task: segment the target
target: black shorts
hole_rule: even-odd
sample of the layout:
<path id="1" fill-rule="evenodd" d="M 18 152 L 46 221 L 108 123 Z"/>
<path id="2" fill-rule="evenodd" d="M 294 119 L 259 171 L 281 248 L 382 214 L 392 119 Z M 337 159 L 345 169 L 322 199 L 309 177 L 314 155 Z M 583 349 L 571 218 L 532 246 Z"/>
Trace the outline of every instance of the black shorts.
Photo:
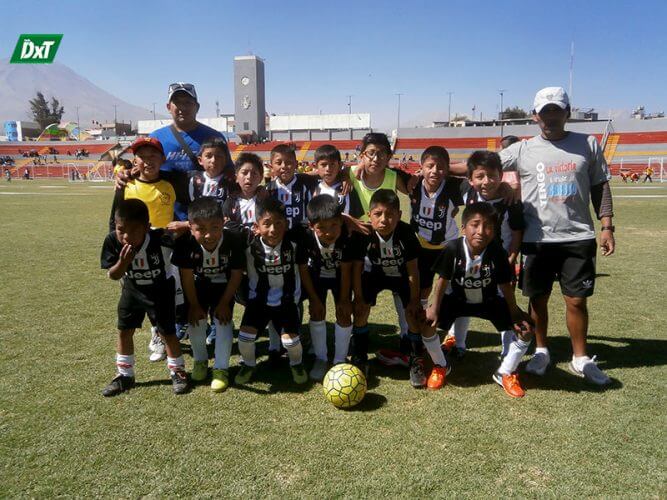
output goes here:
<path id="1" fill-rule="evenodd" d="M 315 289 L 320 300 L 326 305 L 327 294 L 330 290 L 334 299 L 334 303 L 338 303 L 340 296 L 340 280 L 337 278 L 329 278 L 313 277 L 311 274 L 311 278 Z M 307 293 L 303 289 L 301 295 L 301 300 L 304 301 L 308 299 Z"/>
<path id="2" fill-rule="evenodd" d="M 152 325 L 156 326 L 162 335 L 175 335 L 175 287 L 173 278 L 169 280 L 158 288 L 149 289 L 142 291 L 127 285 L 123 286 L 118 306 L 118 317 L 117 326 L 119 330 L 124 330 L 141 328 L 144 316 L 147 315 Z"/>
<path id="3" fill-rule="evenodd" d="M 438 325 L 443 331 L 448 331 L 456 319 L 460 317 L 476 317 L 489 320 L 499 332 L 502 331 L 512 329 L 512 321 L 508 305 L 506 301 L 503 297 L 497 296 L 478 304 L 471 304 L 462 299 L 449 295 L 444 295 L 441 304 L 438 321 Z"/>
<path id="4" fill-rule="evenodd" d="M 384 290 L 390 290 L 393 294 L 398 294 L 404 307 L 407 307 L 410 301 L 410 289 L 407 277 L 400 277 L 392 278 L 369 273 L 362 273 L 362 292 L 364 302 L 372 306 L 376 306 L 377 295 Z"/>
<path id="5" fill-rule="evenodd" d="M 423 290 L 432 288 L 435 272 L 432 268 L 437 258 L 441 253 L 443 249 L 431 249 L 420 247 L 418 258 L 418 264 L 420 285 L 420 289 Z"/>
<path id="6" fill-rule="evenodd" d="M 574 242 L 554 243 L 523 243 L 522 252 L 525 258 L 522 280 L 522 287 L 523 295 L 532 298 L 550 293 L 552 289 L 554 280 L 559 280 L 562 294 L 571 297 L 587 297 L 593 295 L 595 282 L 595 264 L 597 245 L 595 239 Z"/>
<path id="7" fill-rule="evenodd" d="M 195 279 L 195 288 L 198 300 L 199 303 L 203 310 L 212 315 L 219 303 L 227 287 L 227 283 L 213 283 L 207 280 Z M 230 306 L 233 311 L 234 300 L 232 300 Z"/>
<path id="8" fill-rule="evenodd" d="M 241 322 L 241 328 L 248 326 L 256 329 L 258 333 L 262 332 L 269 322 L 272 322 L 277 332 L 284 332 L 298 335 L 301 323 L 299 309 L 295 303 L 288 303 L 275 306 L 270 306 L 263 302 L 254 299 L 248 301 Z"/>

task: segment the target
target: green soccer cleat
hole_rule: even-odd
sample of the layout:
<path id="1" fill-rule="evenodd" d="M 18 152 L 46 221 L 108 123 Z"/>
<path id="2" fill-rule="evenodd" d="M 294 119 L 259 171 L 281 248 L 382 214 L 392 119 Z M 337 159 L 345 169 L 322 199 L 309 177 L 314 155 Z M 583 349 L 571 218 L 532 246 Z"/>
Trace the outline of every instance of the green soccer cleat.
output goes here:
<path id="1" fill-rule="evenodd" d="M 239 371 L 236 375 L 234 380 L 235 384 L 239 385 L 243 385 L 249 383 L 252 379 L 256 371 L 256 367 L 251 367 L 246 365 L 242 365 Z"/>
<path id="2" fill-rule="evenodd" d="M 208 361 L 195 361 L 192 371 L 191 376 L 192 381 L 196 382 L 200 382 L 206 379 L 208 372 Z"/>
<path id="3" fill-rule="evenodd" d="M 302 385 L 308 383 L 308 375 L 302 363 L 296 365 L 290 366 L 294 382 L 297 384 Z"/>
<path id="4" fill-rule="evenodd" d="M 229 377 L 228 370 L 224 369 L 213 369 L 212 372 L 211 390 L 214 392 L 224 392 L 228 388 L 229 384 Z"/>

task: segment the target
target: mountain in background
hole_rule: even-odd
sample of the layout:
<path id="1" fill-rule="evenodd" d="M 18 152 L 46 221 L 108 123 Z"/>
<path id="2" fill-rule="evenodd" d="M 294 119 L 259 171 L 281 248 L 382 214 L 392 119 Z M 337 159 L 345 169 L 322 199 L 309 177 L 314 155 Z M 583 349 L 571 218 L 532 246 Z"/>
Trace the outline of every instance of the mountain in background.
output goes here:
<path id="1" fill-rule="evenodd" d="M 100 88 L 68 67 L 60 63 L 46 64 L 9 64 L 9 59 L 0 59 L 0 124 L 6 120 L 33 120 L 30 111 L 29 100 L 35 97 L 36 91 L 41 91 L 49 102 L 53 95 L 58 99 L 65 110 L 63 121 L 77 121 L 76 106 L 79 106 L 79 118 L 83 128 L 90 128 L 92 120 L 100 122 L 113 122 L 114 111 L 113 104 L 117 105 L 117 117 L 119 122 L 132 122 L 136 127 L 136 121 L 153 119 L 152 111 L 128 103 Z M 155 114 L 157 119 L 167 118 L 163 115 Z"/>

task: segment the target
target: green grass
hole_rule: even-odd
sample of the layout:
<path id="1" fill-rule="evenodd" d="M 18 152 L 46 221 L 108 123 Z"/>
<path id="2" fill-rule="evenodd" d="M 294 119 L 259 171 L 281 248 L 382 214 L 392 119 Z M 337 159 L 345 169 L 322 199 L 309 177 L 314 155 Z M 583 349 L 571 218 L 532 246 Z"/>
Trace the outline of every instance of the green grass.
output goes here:
<path id="1" fill-rule="evenodd" d="M 523 400 L 511 400 L 489 378 L 496 365 L 499 340 L 489 323 L 473 321 L 467 358 L 454 370 L 445 389 L 436 393 L 412 390 L 403 371 L 378 368 L 369 394 L 357 411 L 340 411 L 325 402 L 319 386 L 296 390 L 286 371 L 272 376 L 263 364 L 258 382 L 243 390 L 235 387 L 215 396 L 205 385 L 182 397 L 172 396 L 164 365 L 147 362 L 148 330 L 136 334 L 138 387 L 129 393 L 107 400 L 99 394 L 114 372 L 115 310 L 119 289 L 99 268 L 99 256 L 112 196 L 111 190 L 90 188 L 98 185 L 16 181 L 0 186 L 2 293 L 0 304 L 0 360 L 3 372 L 0 382 L 0 493 L 3 497 L 100 496 L 126 497 L 153 496 L 279 497 L 610 496 L 665 497 L 665 389 L 667 353 L 665 301 L 667 226 L 667 198 L 616 198 L 617 255 L 597 259 L 600 278 L 591 304 L 590 351 L 616 382 L 605 391 L 592 388 L 566 370 L 570 347 L 563 320 L 563 304 L 557 294 L 551 304 L 551 349 L 557 363 L 544 378 L 522 376 L 529 393 Z M 374 347 L 396 343 L 392 297 L 384 294 L 372 315 Z M 658 190 L 616 189 L 614 194 L 667 194 L 667 185 Z"/>

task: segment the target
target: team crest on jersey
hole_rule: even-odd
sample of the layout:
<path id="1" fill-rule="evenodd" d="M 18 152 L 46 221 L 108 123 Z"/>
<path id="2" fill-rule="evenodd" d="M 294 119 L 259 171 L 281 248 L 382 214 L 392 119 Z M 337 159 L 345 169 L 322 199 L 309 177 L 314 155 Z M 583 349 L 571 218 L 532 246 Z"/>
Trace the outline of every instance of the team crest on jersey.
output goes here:
<path id="1" fill-rule="evenodd" d="M 280 261 L 280 255 L 277 253 L 272 253 L 274 254 L 267 255 L 265 259 L 267 263 L 273 265 L 277 265 Z"/>
<path id="2" fill-rule="evenodd" d="M 168 205 L 170 204 L 171 196 L 167 193 L 161 193 L 159 197 L 160 201 L 160 203 L 164 205 Z"/>
<path id="3" fill-rule="evenodd" d="M 294 201 L 295 203 L 299 203 L 300 201 L 300 194 L 297 192 L 293 194 Z"/>
<path id="4" fill-rule="evenodd" d="M 433 208 L 431 207 L 420 206 L 420 212 L 422 217 L 432 217 L 433 213 Z"/>
<path id="5" fill-rule="evenodd" d="M 481 277 L 486 278 L 491 276 L 491 270 L 489 265 L 487 263 L 486 265 L 482 266 L 480 271 Z"/>
<path id="6" fill-rule="evenodd" d="M 437 213 L 437 217 L 440 218 L 444 218 L 446 214 L 447 210 L 447 207 L 444 205 L 439 205 L 437 208 L 438 212 Z"/>
<path id="7" fill-rule="evenodd" d="M 290 197 L 290 193 L 281 193 L 279 197 L 281 202 L 286 203 L 289 201 Z"/>
<path id="8" fill-rule="evenodd" d="M 291 260 L 292 256 L 292 252 L 291 250 L 287 250 L 284 252 L 285 258 L 287 261 Z"/>
<path id="9" fill-rule="evenodd" d="M 152 264 L 156 266 L 160 264 L 160 259 L 158 254 L 151 254 L 150 257 Z"/>

